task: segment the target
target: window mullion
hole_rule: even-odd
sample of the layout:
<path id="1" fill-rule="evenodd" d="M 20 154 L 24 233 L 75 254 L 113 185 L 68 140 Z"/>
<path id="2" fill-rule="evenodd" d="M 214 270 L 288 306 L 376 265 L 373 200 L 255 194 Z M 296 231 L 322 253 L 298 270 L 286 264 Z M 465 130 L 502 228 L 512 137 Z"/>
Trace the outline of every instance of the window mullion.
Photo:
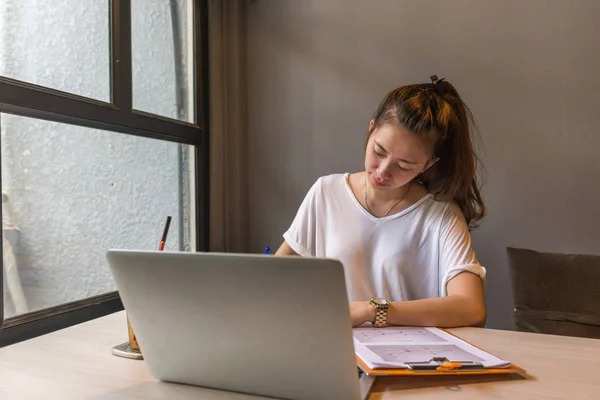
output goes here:
<path id="1" fill-rule="evenodd" d="M 128 114 L 132 112 L 132 52 L 131 29 L 131 0 L 111 0 L 111 42 L 112 72 L 111 76 L 112 92 L 112 101 L 120 112 Z"/>

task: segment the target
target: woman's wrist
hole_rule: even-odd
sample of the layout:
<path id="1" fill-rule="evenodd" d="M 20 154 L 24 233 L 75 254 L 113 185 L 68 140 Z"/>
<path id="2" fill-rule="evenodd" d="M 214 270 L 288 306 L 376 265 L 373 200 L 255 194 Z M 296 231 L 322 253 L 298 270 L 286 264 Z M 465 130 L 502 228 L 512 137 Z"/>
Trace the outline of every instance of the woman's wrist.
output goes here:
<path id="1" fill-rule="evenodd" d="M 364 305 L 363 310 L 363 314 L 364 322 L 368 322 L 372 323 L 375 319 L 376 313 L 375 309 L 373 305 L 371 305 L 369 301 L 367 301 L 363 302 Z"/>

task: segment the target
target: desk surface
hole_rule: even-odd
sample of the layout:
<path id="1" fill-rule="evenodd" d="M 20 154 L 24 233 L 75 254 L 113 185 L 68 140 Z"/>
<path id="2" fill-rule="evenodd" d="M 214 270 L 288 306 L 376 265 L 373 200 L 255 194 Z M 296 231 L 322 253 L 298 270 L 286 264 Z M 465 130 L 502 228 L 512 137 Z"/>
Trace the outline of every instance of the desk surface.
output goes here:
<path id="1" fill-rule="evenodd" d="M 126 341 L 127 333 L 124 311 L 112 315 L 0 349 L 0 399 L 156 399 L 251 400 L 259 397 L 181 385 L 158 382 L 150 374 L 143 361 L 125 359 L 111 355 L 111 347 Z M 377 378 L 370 400 L 417 399 L 478 399 L 483 398 L 506 399 L 598 399 L 600 391 L 600 340 L 565 337 L 473 328 L 451 329 L 456 335 L 500 357 L 511 361 L 527 370 L 525 376 L 470 376 Z"/>

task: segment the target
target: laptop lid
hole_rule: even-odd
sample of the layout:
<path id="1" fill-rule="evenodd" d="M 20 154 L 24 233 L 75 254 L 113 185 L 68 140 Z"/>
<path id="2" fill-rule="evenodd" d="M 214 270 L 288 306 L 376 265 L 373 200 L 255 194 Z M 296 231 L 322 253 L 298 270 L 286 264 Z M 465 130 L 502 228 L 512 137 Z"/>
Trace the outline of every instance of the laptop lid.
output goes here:
<path id="1" fill-rule="evenodd" d="M 150 372 L 160 380 L 288 399 L 360 399 L 360 393 L 343 268 L 339 261 L 328 259 L 239 254 L 111 250 L 107 254 L 108 262 Z"/>

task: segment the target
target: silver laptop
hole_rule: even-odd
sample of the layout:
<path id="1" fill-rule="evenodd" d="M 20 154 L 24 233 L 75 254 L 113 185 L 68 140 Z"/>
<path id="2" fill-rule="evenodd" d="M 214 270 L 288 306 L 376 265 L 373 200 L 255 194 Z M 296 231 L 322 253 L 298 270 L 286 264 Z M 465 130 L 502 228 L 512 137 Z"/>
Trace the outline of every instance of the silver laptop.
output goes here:
<path id="1" fill-rule="evenodd" d="M 366 398 L 373 378 L 364 375 L 360 385 L 354 353 L 351 326 L 343 268 L 339 261 L 327 259 L 238 254 L 112 250 L 106 253 L 110 268 L 150 372 L 160 380 L 292 400 L 352 400 Z"/>

